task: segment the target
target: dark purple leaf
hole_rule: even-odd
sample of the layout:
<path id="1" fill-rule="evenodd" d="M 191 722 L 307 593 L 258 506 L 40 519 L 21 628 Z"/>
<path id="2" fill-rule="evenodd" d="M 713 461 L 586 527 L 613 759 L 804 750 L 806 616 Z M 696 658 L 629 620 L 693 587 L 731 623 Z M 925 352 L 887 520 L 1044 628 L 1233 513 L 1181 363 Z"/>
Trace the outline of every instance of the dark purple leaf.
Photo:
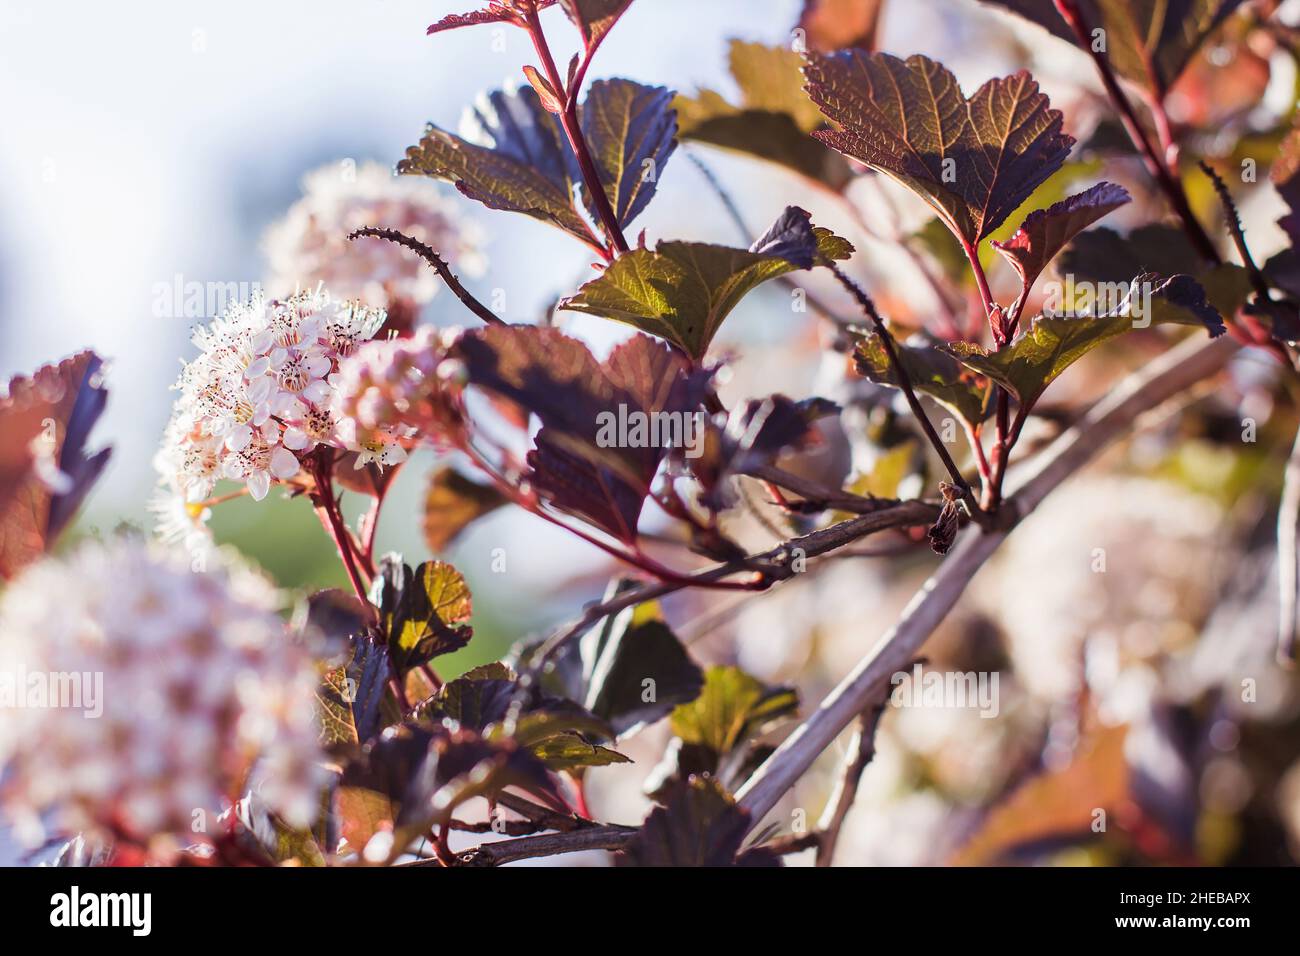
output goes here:
<path id="1" fill-rule="evenodd" d="M 676 785 L 670 792 L 665 805 L 652 810 L 637 833 L 618 856 L 618 865 L 654 867 L 723 867 L 736 865 L 739 851 L 748 828 L 748 816 L 713 778 L 694 776 Z"/>
<path id="2" fill-rule="evenodd" d="M 1045 209 L 1037 210 L 1029 214 L 1017 232 L 1008 241 L 992 243 L 1015 268 L 1022 280 L 1022 294 L 1027 296 L 1037 278 L 1050 262 L 1076 235 L 1111 212 L 1130 201 L 1130 197 L 1126 190 L 1114 184 L 1103 182 L 1082 193 L 1072 196 Z"/>
<path id="3" fill-rule="evenodd" d="M 538 417 L 542 425 L 528 458 L 530 484 L 555 508 L 581 516 L 622 541 L 634 542 L 640 513 L 658 468 L 672 443 L 664 441 L 624 441 L 623 425 L 639 420 L 646 423 L 662 413 L 679 424 L 681 434 L 702 400 L 709 374 L 694 370 L 682 355 L 646 336 L 638 335 L 617 346 L 603 364 L 596 361 L 584 344 L 552 328 L 497 326 L 466 333 L 453 352 L 465 362 L 470 383 L 508 399 Z"/>

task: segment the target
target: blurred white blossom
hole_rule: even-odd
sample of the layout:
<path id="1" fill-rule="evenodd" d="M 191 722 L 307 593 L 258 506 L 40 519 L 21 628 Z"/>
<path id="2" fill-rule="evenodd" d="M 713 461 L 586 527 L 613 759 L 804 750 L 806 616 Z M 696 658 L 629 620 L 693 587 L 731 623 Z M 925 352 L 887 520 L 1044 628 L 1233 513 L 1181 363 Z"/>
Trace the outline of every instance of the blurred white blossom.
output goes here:
<path id="1" fill-rule="evenodd" d="M 304 195 L 279 222 L 268 229 L 264 242 L 272 271 L 269 288 L 273 294 L 284 295 L 322 283 L 342 297 L 393 304 L 399 298 L 421 305 L 433 299 L 441 282 L 427 264 L 407 250 L 378 238 L 347 239 L 348 233 L 365 226 L 395 229 L 432 247 L 460 272 L 474 276 L 483 274 L 482 234 L 476 225 L 461 218 L 454 202 L 449 201 L 428 178 L 394 175 L 389 168 L 374 162 L 355 164 L 347 160 L 320 167 L 304 177 Z"/>
<path id="2" fill-rule="evenodd" d="M 35 837 L 43 817 L 62 828 L 144 841 L 164 834 L 186 839 L 211 829 L 216 816 L 249 786 L 292 825 L 307 825 L 316 812 L 319 735 L 314 709 L 316 673 L 307 650 L 287 635 L 273 587 L 251 570 L 214 559 L 210 573 L 194 574 L 183 551 L 125 538 L 111 543 L 90 542 L 64 559 L 47 559 L 30 567 L 6 589 L 0 604 L 0 676 L 18 696 L 0 721 L 0 760 L 5 768 L 2 793 L 7 810 Z M 80 699 L 50 695 L 40 707 L 31 689 L 55 675 L 79 682 Z"/>

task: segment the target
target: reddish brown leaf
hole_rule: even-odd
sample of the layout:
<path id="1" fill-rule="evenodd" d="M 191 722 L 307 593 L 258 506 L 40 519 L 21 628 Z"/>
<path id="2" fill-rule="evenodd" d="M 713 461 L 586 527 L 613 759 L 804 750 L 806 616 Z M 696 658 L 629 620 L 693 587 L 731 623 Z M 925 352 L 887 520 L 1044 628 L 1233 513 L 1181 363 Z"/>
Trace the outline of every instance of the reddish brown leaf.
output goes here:
<path id="1" fill-rule="evenodd" d="M 11 381 L 6 395 L 0 399 L 0 497 L 0 577 L 9 578 L 41 554 L 65 526 L 109 460 L 109 448 L 86 457 L 84 446 L 90 431 L 102 411 L 107 394 L 100 380 L 101 360 L 91 352 L 82 352 L 55 365 L 43 366 L 30 378 L 20 376 Z"/>
<path id="2" fill-rule="evenodd" d="M 807 50 L 819 52 L 833 52 L 841 49 L 854 48 L 871 51 L 876 49 L 879 26 L 884 0 L 805 0 L 797 27 L 804 31 L 804 39 Z"/>
<path id="3" fill-rule="evenodd" d="M 1062 165 L 1075 140 L 1062 131 L 1062 118 L 1026 71 L 987 82 L 966 99 L 952 73 L 939 63 L 918 55 L 904 61 L 887 54 L 846 51 L 830 55 L 812 55 L 805 69 L 808 92 L 825 115 L 843 128 L 813 134 L 839 151 L 893 177 L 930 203 L 951 231 L 966 245 L 973 246 L 998 227 L 1036 188 Z"/>
<path id="4" fill-rule="evenodd" d="M 538 416 L 542 424 L 528 457 L 530 483 L 555 507 L 582 517 L 623 541 L 635 541 L 638 518 L 659 465 L 669 449 L 665 443 L 602 441 L 602 429 L 631 419 L 620 417 L 629 414 L 645 419 L 666 411 L 681 422 L 699 406 L 707 376 L 694 370 L 679 353 L 647 336 L 637 335 L 616 347 L 604 364 L 597 362 L 583 343 L 549 327 L 498 326 L 467 333 L 455 348 L 468 370 L 470 383 L 509 399 Z"/>
<path id="5" fill-rule="evenodd" d="M 1022 294 L 1027 295 L 1037 278 L 1056 255 L 1079 233 L 1111 212 L 1130 201 L 1130 197 L 1126 190 L 1114 184 L 1103 182 L 1082 193 L 1070 197 L 1047 208 L 1031 212 L 1016 233 L 1008 241 L 992 243 L 1019 273 L 1022 281 Z"/>

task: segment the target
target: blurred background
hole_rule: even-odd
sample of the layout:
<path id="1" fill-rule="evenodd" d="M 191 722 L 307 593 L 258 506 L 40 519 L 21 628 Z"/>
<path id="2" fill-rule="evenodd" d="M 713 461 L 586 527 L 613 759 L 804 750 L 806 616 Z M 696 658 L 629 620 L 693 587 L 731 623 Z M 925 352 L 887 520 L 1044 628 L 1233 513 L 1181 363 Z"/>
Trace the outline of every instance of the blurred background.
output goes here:
<path id="1" fill-rule="evenodd" d="M 1052 862 L 1293 862 L 1300 853 L 1300 774 L 1296 680 L 1269 663 L 1277 608 L 1269 535 L 1295 410 L 1277 407 L 1276 367 L 1248 354 L 1215 404 L 1178 413 L 1064 489 L 1010 541 L 926 650 L 934 665 L 1001 674 L 1001 713 L 991 720 L 972 710 L 902 709 L 888 714 L 837 862 L 876 863 L 990 862 L 1014 844 L 1017 859 Z M 485 27 L 426 37 L 428 23 L 473 3 L 354 0 L 97 3 L 6 0 L 0 7 L 0 83 L 6 91 L 0 128 L 0 373 L 6 377 L 86 347 L 109 360 L 110 404 L 95 436 L 116 450 L 80 522 L 84 534 L 147 526 L 153 455 L 170 411 L 173 385 L 199 317 L 157 305 L 191 283 L 260 285 L 269 279 L 263 234 L 301 196 L 304 173 L 331 164 L 395 163 L 429 120 L 449 129 L 479 93 L 517 80 L 532 51 L 523 32 Z M 915 548 L 900 557 L 833 561 L 817 575 L 745 602 L 686 595 L 665 608 L 701 661 L 739 664 L 765 681 L 798 685 L 805 713 L 873 645 L 935 562 Z M 535 519 L 504 509 L 476 524 L 448 553 L 475 592 L 475 641 L 443 669 L 449 674 L 490 659 L 599 596 L 613 570 L 600 553 Z M 591 76 L 620 75 L 690 93 L 705 86 L 735 97 L 726 57 L 731 37 L 787 46 L 802 0 L 638 0 L 601 49 Z M 1091 69 L 1083 57 L 970 0 L 893 0 L 883 15 L 880 48 L 903 55 L 921 51 L 948 64 L 968 92 L 988 77 L 1027 66 L 1074 123 L 1097 125 Z M 559 232 L 521 216 L 492 212 L 429 180 L 481 235 L 485 269 L 466 283 L 512 322 L 532 322 L 591 274 L 589 252 Z M 784 392 L 797 398 L 838 388 L 844 366 L 810 316 L 791 317 L 787 293 L 773 284 L 744 301 L 719 344 L 737 357 L 724 398 Z M 793 201 L 860 245 L 855 267 L 894 318 L 920 320 L 934 293 L 860 229 L 876 213 L 866 193 L 856 213 L 776 169 L 717 151 L 698 151 L 758 228 Z M 305 502 L 273 494 L 260 504 L 244 498 L 214 510 L 213 530 L 290 589 L 343 584 L 339 563 Z M 743 243 L 702 173 L 679 149 L 638 229 L 659 237 Z M 641 784 L 665 744 L 662 732 L 636 738 L 632 764 L 592 775 L 590 797 L 595 815 L 630 823 L 645 813 Z M 418 508 L 433 455 L 421 452 L 401 471 L 379 527 L 381 547 L 425 558 Z M 1249 107 L 1281 122 L 1295 99 L 1294 58 L 1267 53 Z M 1138 357 L 1107 353 L 1048 396 L 1063 408 L 1097 395 Z M 1036 814 L 1089 832 L 1091 808 L 1110 804 L 1118 786 L 1123 818 L 1085 840 L 997 829 Z M 832 751 L 772 818 L 785 831 L 800 810 L 814 819 L 825 803 L 838 755 Z M 1244 206 L 1253 245 L 1261 256 L 1280 247 L 1275 196 Z M 558 322 L 602 348 L 625 333 L 597 320 L 560 312 Z M 1079 711 L 1099 708 L 1128 736 L 1080 742 Z M 1139 194 L 1126 226 L 1150 216 L 1131 157 L 1106 174 Z M 421 317 L 443 325 L 466 320 L 458 302 L 443 291 Z M 557 9 L 546 14 L 564 62 L 572 38 Z M 1237 434 L 1244 409 L 1261 422 L 1261 440 L 1245 446 Z M 895 195 L 902 227 L 920 229 L 926 217 Z M 491 573 L 492 549 L 506 548 L 508 572 Z M 889 428 L 868 415 L 860 427 L 875 440 Z"/>

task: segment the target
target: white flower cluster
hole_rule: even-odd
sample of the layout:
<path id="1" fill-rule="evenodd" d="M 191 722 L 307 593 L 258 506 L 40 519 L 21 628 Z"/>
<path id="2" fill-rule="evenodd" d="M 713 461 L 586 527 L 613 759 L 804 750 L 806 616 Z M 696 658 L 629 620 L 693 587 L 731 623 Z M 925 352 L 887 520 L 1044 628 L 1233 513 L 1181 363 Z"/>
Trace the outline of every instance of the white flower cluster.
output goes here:
<path id="1" fill-rule="evenodd" d="M 0 759 L 6 808 L 36 838 L 42 815 L 52 814 L 60 827 L 145 840 L 158 836 L 191 837 L 197 820 L 211 821 L 249 786 L 289 823 L 307 826 L 315 814 L 322 775 L 314 698 L 317 676 L 307 649 L 290 638 L 276 610 L 278 595 L 264 579 L 246 568 L 218 562 L 211 573 L 193 574 L 182 551 L 127 539 L 86 544 L 65 559 L 48 559 L 30 567 L 6 589 L 0 603 L 0 689 L 8 695 L 0 725 Z"/>
<path id="2" fill-rule="evenodd" d="M 461 218 L 455 206 L 425 177 L 395 176 L 390 169 L 374 161 L 357 165 L 349 160 L 318 168 L 304 177 L 304 196 L 291 207 L 284 218 L 268 230 L 264 243 L 273 274 L 267 286 L 273 294 L 285 294 L 322 283 L 337 295 L 393 305 L 400 298 L 418 305 L 430 301 L 439 289 L 441 280 L 418 257 L 391 243 L 376 238 L 346 239 L 348 234 L 364 226 L 392 228 L 430 245 L 456 265 L 457 270 L 472 276 L 482 275 L 485 264 L 480 230 Z"/>
<path id="3" fill-rule="evenodd" d="M 203 533 L 204 505 L 219 478 L 242 481 L 256 501 L 265 497 L 273 481 L 289 481 L 299 475 L 305 458 L 320 445 L 357 452 L 357 466 L 370 462 L 392 465 L 405 459 L 405 452 L 391 436 L 371 437 L 364 443 L 357 442 L 355 423 L 338 415 L 334 407 L 338 364 L 377 332 L 386 314 L 353 301 L 337 301 L 321 289 L 270 302 L 259 296 L 235 307 L 193 336 L 201 355 L 184 367 L 177 389 L 181 392 L 154 465 L 161 475 L 162 494 L 154 504 L 163 538 L 192 541 Z"/>

